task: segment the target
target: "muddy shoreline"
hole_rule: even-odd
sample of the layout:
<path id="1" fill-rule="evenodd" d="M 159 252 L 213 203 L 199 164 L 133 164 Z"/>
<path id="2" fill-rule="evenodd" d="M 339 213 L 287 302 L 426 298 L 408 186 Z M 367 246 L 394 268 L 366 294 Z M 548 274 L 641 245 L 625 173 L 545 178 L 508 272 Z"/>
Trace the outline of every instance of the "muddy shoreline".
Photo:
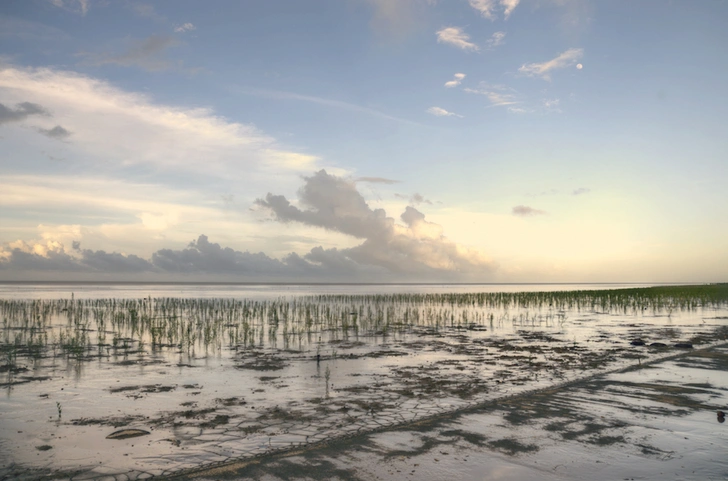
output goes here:
<path id="1" fill-rule="evenodd" d="M 669 288 L 573 293 L 353 296 L 320 296 L 315 298 L 267 301 L 190 299 L 3 301 L 3 368 L 0 379 L 5 395 L 0 402 L 0 479 L 147 479 L 269 455 L 370 433 L 387 433 L 426 419 L 451 418 L 539 393 L 568 391 L 572 386 L 609 373 L 646 372 L 650 367 L 718 345 L 728 338 L 725 286 Z M 519 446 L 505 438 L 488 441 L 496 451 L 519 453 Z M 601 443 L 619 438 L 609 435 Z"/>
<path id="2" fill-rule="evenodd" d="M 465 419 L 490 416 L 498 412 L 503 420 L 492 419 L 493 425 L 503 421 L 508 427 L 539 424 L 538 430 L 560 437 L 563 443 L 579 443 L 602 448 L 628 445 L 650 464 L 659 467 L 660 462 L 674 458 L 677 453 L 648 443 L 636 443 L 623 435 L 636 424 L 624 418 L 605 420 L 604 413 L 585 412 L 567 408 L 555 401 L 573 396 L 577 391 L 588 391 L 595 397 L 604 397 L 606 392 L 625 387 L 639 388 L 641 397 L 656 402 L 649 414 L 679 418 L 694 414 L 721 424 L 720 417 L 715 419 L 716 410 L 723 409 L 728 398 L 728 375 L 714 383 L 689 383 L 680 387 L 653 374 L 651 382 L 636 383 L 628 378 L 630 373 L 665 368 L 667 363 L 675 363 L 668 368 L 694 369 L 705 360 L 715 361 L 712 366 L 699 366 L 708 371 L 728 372 L 728 343 L 721 343 L 697 351 L 680 353 L 642 364 L 568 382 L 561 385 L 496 400 L 392 427 L 385 427 L 367 432 L 251 458 L 202 467 L 162 478 L 183 480 L 294 479 L 337 479 L 356 480 L 373 479 L 372 465 L 388 466 L 386 473 L 391 479 L 417 474 L 419 479 L 438 479 L 423 466 L 426 462 L 438 463 L 451 454 L 463 456 L 463 463 L 472 455 L 504 464 L 503 456 L 515 465 L 524 464 L 524 457 L 537 457 L 541 447 L 520 436 L 510 436 L 494 440 L 485 435 L 483 427 L 475 428 Z M 728 426 L 723 426 L 722 436 L 711 442 L 715 465 L 698 473 L 676 473 L 674 477 L 662 470 L 654 479 L 721 479 L 728 475 L 728 463 L 719 461 L 723 456 L 723 441 L 728 440 Z M 524 480 L 549 479 L 553 473 L 536 468 L 513 473 L 507 478 Z M 377 446 L 376 436 L 389 434 L 395 439 L 400 438 L 401 445 Z M 707 404 L 694 397 L 712 391 L 722 391 L 723 397 Z M 581 472 L 592 468 L 591 463 L 608 463 L 593 456 L 580 460 Z M 643 413 L 645 408 L 623 405 L 619 408 L 631 414 Z M 585 479 L 571 473 L 561 472 L 554 479 Z M 456 464 L 450 474 L 460 477 L 468 470 Z M 351 455 L 362 451 L 366 453 L 352 466 Z M 609 472 L 595 477 L 593 472 L 590 479 L 611 479 Z M 416 439 L 419 434 L 430 437 L 424 443 Z M 347 468 L 337 464 L 336 459 L 346 459 Z M 639 477 L 622 479 L 653 479 L 643 473 Z M 404 472 L 404 465 L 413 468 L 411 472 Z M 611 471 L 629 469 L 622 466 Z"/>

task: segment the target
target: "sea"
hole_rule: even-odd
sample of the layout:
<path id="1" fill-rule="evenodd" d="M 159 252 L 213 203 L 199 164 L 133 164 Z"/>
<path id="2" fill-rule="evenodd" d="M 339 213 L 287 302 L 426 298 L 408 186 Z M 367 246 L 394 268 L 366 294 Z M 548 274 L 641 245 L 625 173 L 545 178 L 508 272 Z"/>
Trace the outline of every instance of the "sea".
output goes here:
<path id="1" fill-rule="evenodd" d="M 410 293 L 440 293 L 509 292 L 540 292 L 615 289 L 647 287 L 659 285 L 685 285 L 685 283 L 536 283 L 440 284 L 429 283 L 425 284 L 359 284 L 349 283 L 327 284 L 259 284 L 223 283 L 173 283 L 53 282 L 0 282 L 0 299 L 61 299 L 74 297 L 76 299 L 104 299 L 108 298 L 123 299 L 158 298 L 213 298 L 268 299 L 288 298 L 315 295 L 360 295 Z"/>

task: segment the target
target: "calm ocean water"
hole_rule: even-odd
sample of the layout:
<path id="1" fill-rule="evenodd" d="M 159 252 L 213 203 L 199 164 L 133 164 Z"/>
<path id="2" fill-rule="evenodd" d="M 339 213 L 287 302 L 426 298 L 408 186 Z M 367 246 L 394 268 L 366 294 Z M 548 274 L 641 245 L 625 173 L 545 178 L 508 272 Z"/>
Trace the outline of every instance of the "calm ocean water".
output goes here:
<path id="1" fill-rule="evenodd" d="M 226 284 L 204 283 L 197 284 L 101 283 L 0 283 L 0 299 L 52 299 L 69 298 L 73 295 L 77 299 L 182 297 L 187 298 L 231 298 L 268 299 L 325 294 L 350 294 L 435 293 L 506 292 L 523 292 L 616 289 L 652 286 L 656 283 L 523 284 Z"/>

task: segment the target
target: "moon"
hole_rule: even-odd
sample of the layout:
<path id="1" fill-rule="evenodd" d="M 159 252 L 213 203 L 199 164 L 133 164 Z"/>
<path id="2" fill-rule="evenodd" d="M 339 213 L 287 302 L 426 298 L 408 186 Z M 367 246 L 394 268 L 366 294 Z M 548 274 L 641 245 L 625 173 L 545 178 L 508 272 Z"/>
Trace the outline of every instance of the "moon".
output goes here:
<path id="1" fill-rule="evenodd" d="M 580 63 L 576 65 L 576 68 L 580 70 L 583 68 L 583 65 Z"/>

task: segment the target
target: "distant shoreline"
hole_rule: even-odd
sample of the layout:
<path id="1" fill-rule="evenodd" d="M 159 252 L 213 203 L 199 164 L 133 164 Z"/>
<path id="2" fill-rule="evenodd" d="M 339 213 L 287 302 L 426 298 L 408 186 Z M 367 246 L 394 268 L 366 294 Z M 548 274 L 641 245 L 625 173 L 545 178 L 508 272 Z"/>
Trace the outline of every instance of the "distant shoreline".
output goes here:
<path id="1" fill-rule="evenodd" d="M 260 282 L 202 281 L 198 282 L 192 281 L 95 281 L 0 281 L 0 285 L 161 285 L 170 285 L 251 286 L 401 286 L 487 286 L 552 285 L 643 285 L 647 284 L 656 286 L 667 285 L 691 285 L 714 284 L 719 282 L 652 282 L 648 281 L 642 282 L 513 282 L 491 283 L 443 282 Z"/>

